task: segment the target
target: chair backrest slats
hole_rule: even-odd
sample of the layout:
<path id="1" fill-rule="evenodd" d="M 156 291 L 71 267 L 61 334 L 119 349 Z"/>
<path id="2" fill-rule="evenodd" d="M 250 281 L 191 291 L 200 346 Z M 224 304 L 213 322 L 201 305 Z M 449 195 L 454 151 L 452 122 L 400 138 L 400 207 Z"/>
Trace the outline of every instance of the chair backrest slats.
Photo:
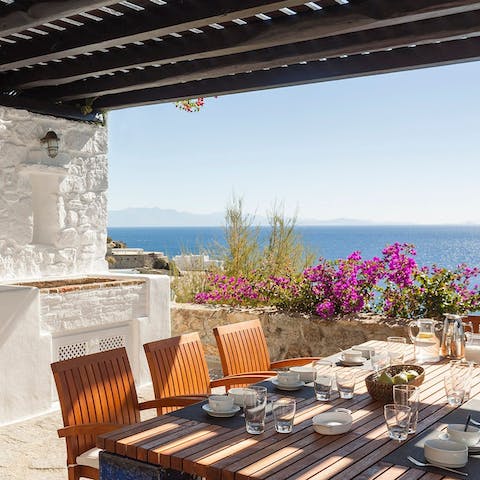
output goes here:
<path id="1" fill-rule="evenodd" d="M 156 398 L 164 398 L 169 396 L 207 394 L 210 390 L 210 380 L 203 349 L 198 333 L 191 333 L 145 344 L 144 347 L 153 383 Z"/>
<path id="2" fill-rule="evenodd" d="M 128 424 L 140 421 L 138 400 L 131 369 L 125 348 L 121 348 L 54 363 L 51 365 L 58 393 L 63 418 L 64 426 L 68 426 L 92 423 L 109 423 Z M 81 435 L 66 438 L 67 444 L 67 464 L 74 464 L 78 455 L 95 446 L 96 440 L 95 435 Z"/>
<path id="3" fill-rule="evenodd" d="M 261 324 L 258 319 L 234 324 L 225 325 L 214 328 L 214 332 L 221 359 L 223 372 L 225 376 L 255 371 L 265 371 L 270 370 L 270 356 Z"/>

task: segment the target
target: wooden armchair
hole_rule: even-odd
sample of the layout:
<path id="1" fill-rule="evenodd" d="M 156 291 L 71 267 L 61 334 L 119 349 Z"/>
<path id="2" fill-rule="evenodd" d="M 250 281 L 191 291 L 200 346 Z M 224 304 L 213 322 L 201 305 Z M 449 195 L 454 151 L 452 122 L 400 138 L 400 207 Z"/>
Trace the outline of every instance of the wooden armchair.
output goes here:
<path id="1" fill-rule="evenodd" d="M 140 421 L 140 410 L 148 408 L 160 408 L 175 406 L 185 406 L 199 401 L 198 397 L 168 398 L 139 403 L 130 365 L 125 347 L 53 363 L 51 366 L 57 389 L 63 418 L 64 428 L 58 429 L 58 436 L 66 438 L 68 475 L 69 480 L 77 480 L 81 477 L 98 479 L 98 455 L 99 451 L 96 447 L 96 435 L 117 429 L 126 424 L 136 423 Z"/>
<path id="2" fill-rule="evenodd" d="M 276 369 L 293 366 L 302 366 L 322 358 L 320 357 L 309 357 L 293 358 L 276 361 L 271 361 L 264 333 L 261 324 L 259 320 L 252 320 L 243 322 L 216 327 L 213 329 L 220 356 L 223 372 L 226 376 L 246 374 L 249 375 L 262 374 L 277 375 L 272 369 Z"/>
<path id="3" fill-rule="evenodd" d="M 151 375 L 156 399 L 161 399 L 167 397 L 177 396 L 208 395 L 214 387 L 224 386 L 227 390 L 231 387 L 259 382 L 268 378 L 270 374 L 260 374 L 248 376 L 232 376 L 214 380 L 210 380 L 207 364 L 205 359 L 204 350 L 198 333 L 194 332 L 145 344 L 144 348 Z"/>

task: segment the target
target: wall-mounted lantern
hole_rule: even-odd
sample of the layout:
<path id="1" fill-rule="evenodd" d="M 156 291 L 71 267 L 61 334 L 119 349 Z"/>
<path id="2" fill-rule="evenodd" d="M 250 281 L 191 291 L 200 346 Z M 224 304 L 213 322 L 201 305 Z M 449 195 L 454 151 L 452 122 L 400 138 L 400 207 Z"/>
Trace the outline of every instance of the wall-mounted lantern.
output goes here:
<path id="1" fill-rule="evenodd" d="M 58 153 L 59 147 L 59 138 L 57 135 L 54 131 L 48 131 L 46 134 L 40 141 L 44 146 L 47 150 L 48 156 L 52 158 L 56 157 Z"/>

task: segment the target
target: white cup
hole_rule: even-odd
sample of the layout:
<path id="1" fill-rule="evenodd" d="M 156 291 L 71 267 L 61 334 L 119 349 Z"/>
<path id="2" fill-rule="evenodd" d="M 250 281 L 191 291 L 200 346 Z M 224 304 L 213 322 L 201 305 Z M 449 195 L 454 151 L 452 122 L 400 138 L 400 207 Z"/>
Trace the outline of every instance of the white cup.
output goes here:
<path id="1" fill-rule="evenodd" d="M 277 380 L 279 385 L 289 386 L 296 385 L 300 382 L 300 374 L 296 372 L 290 371 L 279 371 L 277 374 Z"/>
<path id="2" fill-rule="evenodd" d="M 234 403 L 234 399 L 232 396 L 222 395 L 210 395 L 209 398 L 209 405 L 212 410 L 216 412 L 227 412 L 232 410 Z"/>
<path id="3" fill-rule="evenodd" d="M 362 352 L 361 352 L 357 350 L 349 349 L 351 350 L 346 350 L 342 352 L 342 359 L 343 361 L 352 362 L 362 362 L 363 360 Z"/>
<path id="4" fill-rule="evenodd" d="M 480 429 L 472 426 L 469 426 L 467 431 L 464 431 L 466 425 L 460 424 L 451 424 L 447 426 L 447 431 L 450 440 L 461 443 L 467 446 L 471 447 L 477 445 L 480 441 Z"/>
<path id="5" fill-rule="evenodd" d="M 247 394 L 249 389 L 245 388 L 232 388 L 228 391 L 228 395 L 233 398 L 234 404 L 243 408 L 245 395 Z"/>

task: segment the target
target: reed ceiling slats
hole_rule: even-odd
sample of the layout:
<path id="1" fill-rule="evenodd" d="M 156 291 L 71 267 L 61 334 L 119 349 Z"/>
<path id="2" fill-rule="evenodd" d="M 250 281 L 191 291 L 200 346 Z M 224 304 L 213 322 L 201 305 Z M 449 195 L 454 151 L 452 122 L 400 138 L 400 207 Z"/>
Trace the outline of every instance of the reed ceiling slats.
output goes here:
<path id="1" fill-rule="evenodd" d="M 116 1 L 73 0 L 55 1 L 0 0 L 0 104 L 71 118 L 94 120 L 100 110 L 173 101 L 184 98 L 223 94 L 388 72 L 479 59 L 480 52 L 480 2 L 469 0 L 407 0 L 400 2 L 385 0 L 319 0 L 314 2 L 259 0 L 135 0 Z"/>

